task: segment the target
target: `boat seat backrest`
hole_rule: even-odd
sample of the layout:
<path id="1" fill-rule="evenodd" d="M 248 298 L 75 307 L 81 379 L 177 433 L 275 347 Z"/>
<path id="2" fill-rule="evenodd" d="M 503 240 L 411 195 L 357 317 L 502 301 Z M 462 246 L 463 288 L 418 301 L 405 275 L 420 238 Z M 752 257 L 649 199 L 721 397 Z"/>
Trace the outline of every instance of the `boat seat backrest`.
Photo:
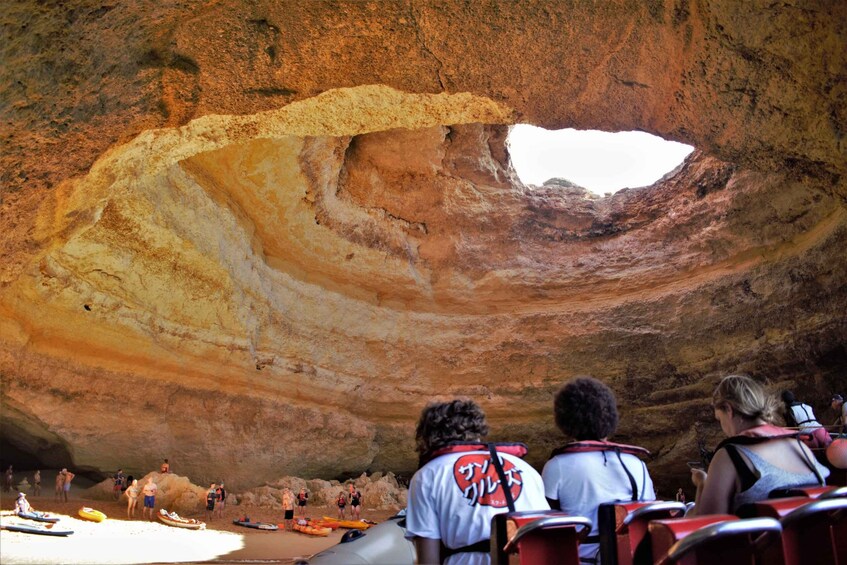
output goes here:
<path id="1" fill-rule="evenodd" d="M 592 525 L 591 520 L 578 516 L 570 516 L 562 511 L 513 512 L 497 515 L 492 519 L 491 534 L 491 565 L 506 565 L 510 564 L 535 565 L 546 563 L 558 563 L 564 565 L 579 565 L 579 555 L 578 550 L 581 539 L 590 532 Z"/>

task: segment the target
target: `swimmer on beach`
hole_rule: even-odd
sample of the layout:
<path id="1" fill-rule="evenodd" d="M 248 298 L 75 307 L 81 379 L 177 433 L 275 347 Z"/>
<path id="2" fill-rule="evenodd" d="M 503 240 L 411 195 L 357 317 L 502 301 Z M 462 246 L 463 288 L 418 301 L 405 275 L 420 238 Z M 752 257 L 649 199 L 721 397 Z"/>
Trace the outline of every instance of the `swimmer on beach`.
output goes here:
<path id="1" fill-rule="evenodd" d="M 308 499 L 308 494 L 305 489 L 306 488 L 301 488 L 297 496 L 298 506 L 298 516 L 305 516 L 305 511 Z"/>
<path id="2" fill-rule="evenodd" d="M 349 497 L 351 504 L 351 518 L 355 520 L 360 520 L 361 508 L 363 500 L 362 493 L 356 489 L 352 483 L 349 486 Z"/>
<path id="3" fill-rule="evenodd" d="M 217 503 L 216 512 L 219 517 L 223 517 L 223 511 L 225 507 L 227 494 L 225 488 L 224 484 L 225 483 L 221 482 L 217 489 L 218 498 Z"/>
<path id="4" fill-rule="evenodd" d="M 134 519 L 134 512 L 137 504 L 137 500 L 140 490 L 138 486 L 138 480 L 134 479 L 126 490 L 125 493 L 128 499 L 127 512 L 128 519 Z"/>
<path id="5" fill-rule="evenodd" d="M 213 518 L 215 507 L 215 505 L 219 495 L 218 496 L 217 485 L 212 482 L 206 496 L 206 517 L 207 521 L 211 521 Z"/>
<path id="6" fill-rule="evenodd" d="M 71 482 L 76 475 L 66 469 L 63 469 L 64 477 L 64 483 L 62 492 L 64 501 L 68 502 L 69 493 L 71 485 Z"/>
<path id="7" fill-rule="evenodd" d="M 143 518 L 147 518 L 148 512 L 149 509 L 149 520 L 153 522 L 154 518 L 155 499 L 158 489 L 157 485 L 153 481 L 153 477 L 149 476 L 147 482 L 142 489 L 142 493 L 144 496 L 144 504 L 142 512 Z"/>
<path id="8" fill-rule="evenodd" d="M 62 500 L 63 491 L 64 487 L 64 475 L 67 469 L 62 469 L 57 475 L 55 483 L 55 498 L 58 502 Z"/>
<path id="9" fill-rule="evenodd" d="M 294 512 L 295 498 L 289 487 L 285 486 L 283 491 L 282 502 L 284 513 L 284 517 L 285 529 L 290 531 L 293 530 L 293 522 Z"/>
<path id="10" fill-rule="evenodd" d="M 34 496 L 40 496 L 41 484 L 41 477 L 40 470 L 36 470 L 36 471 L 33 477 L 33 492 Z"/>

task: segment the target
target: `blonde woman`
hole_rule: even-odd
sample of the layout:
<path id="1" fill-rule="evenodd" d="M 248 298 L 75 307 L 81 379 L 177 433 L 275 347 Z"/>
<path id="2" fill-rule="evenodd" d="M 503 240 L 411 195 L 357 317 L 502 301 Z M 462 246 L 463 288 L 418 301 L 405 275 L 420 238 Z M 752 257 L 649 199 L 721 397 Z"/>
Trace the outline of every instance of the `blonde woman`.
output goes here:
<path id="1" fill-rule="evenodd" d="M 126 489 L 125 494 L 128 500 L 127 513 L 128 519 L 134 519 L 134 512 L 137 504 L 137 500 L 140 490 L 138 486 L 138 480 L 134 479 L 128 488 Z"/>
<path id="2" fill-rule="evenodd" d="M 713 394 L 714 415 L 728 439 L 719 445 L 707 473 L 699 469 L 692 469 L 692 481 L 697 488 L 693 515 L 733 513 L 743 504 L 766 499 L 772 490 L 822 484 L 829 471 L 817 462 L 811 452 L 792 431 L 772 424 L 779 406 L 775 399 L 768 395 L 761 385 L 749 377 L 740 374 L 724 377 Z"/>

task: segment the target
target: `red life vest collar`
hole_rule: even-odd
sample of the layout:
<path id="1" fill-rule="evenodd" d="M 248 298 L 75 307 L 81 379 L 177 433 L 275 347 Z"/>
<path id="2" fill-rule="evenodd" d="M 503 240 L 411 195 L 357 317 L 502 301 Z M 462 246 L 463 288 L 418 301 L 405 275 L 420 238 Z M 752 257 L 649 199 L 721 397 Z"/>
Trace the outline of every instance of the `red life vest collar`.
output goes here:
<path id="1" fill-rule="evenodd" d="M 472 442 L 456 442 L 421 456 L 420 467 L 432 460 L 443 455 L 455 453 L 476 452 L 480 451 L 489 452 L 488 443 Z M 505 453 L 522 458 L 527 454 L 528 450 L 527 445 L 517 442 L 515 443 L 494 443 L 495 447 L 498 453 Z"/>
<path id="2" fill-rule="evenodd" d="M 716 448 L 716 452 L 725 446 L 729 444 L 751 445 L 765 442 L 777 439 L 797 438 L 803 435 L 798 432 L 770 424 L 762 424 L 748 429 L 734 436 L 724 439 Z"/>
<path id="3" fill-rule="evenodd" d="M 641 457 L 650 457 L 651 453 L 646 449 L 641 447 L 605 441 L 591 440 L 584 440 L 582 441 L 572 442 L 556 449 L 551 453 L 551 458 L 560 454 L 603 451 L 613 451 L 635 455 Z"/>

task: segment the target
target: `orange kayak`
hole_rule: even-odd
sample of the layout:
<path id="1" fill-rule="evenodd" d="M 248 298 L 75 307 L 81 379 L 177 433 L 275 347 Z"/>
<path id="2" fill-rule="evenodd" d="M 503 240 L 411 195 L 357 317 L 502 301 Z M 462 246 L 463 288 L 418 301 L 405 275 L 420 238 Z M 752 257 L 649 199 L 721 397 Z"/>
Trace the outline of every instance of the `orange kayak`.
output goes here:
<path id="1" fill-rule="evenodd" d="M 327 536 L 332 532 L 331 528 L 316 527 L 308 525 L 301 525 L 296 523 L 293 525 L 293 529 L 301 533 L 318 536 Z"/>

